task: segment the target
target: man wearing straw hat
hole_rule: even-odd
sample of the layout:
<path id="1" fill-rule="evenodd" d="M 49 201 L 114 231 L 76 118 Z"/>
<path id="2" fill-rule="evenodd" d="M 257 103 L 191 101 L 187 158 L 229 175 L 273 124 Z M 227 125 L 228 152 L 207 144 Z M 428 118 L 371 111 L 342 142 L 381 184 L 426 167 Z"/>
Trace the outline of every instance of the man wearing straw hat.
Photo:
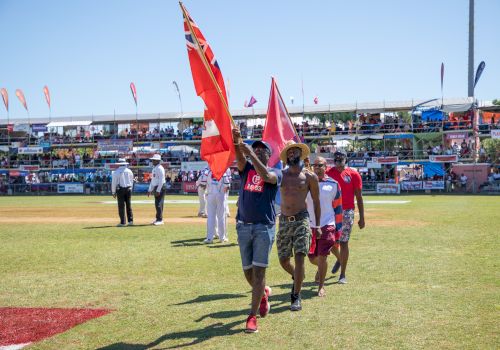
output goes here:
<path id="1" fill-rule="evenodd" d="M 159 154 L 155 154 L 154 156 L 150 158 L 154 166 L 152 173 L 152 177 L 150 185 L 147 193 L 148 197 L 153 193 L 155 198 L 156 219 L 152 223 L 152 225 L 163 225 L 163 211 L 165 191 L 165 171 L 161 163 L 161 157 Z"/>
<path id="2" fill-rule="evenodd" d="M 117 199 L 120 222 L 116 227 L 122 227 L 126 226 L 125 215 L 125 207 L 126 209 L 127 221 L 129 226 L 133 226 L 133 215 L 131 205 L 131 197 L 134 178 L 132 171 L 127 168 L 128 163 L 125 159 L 121 158 L 115 164 L 119 165 L 119 168 L 112 172 L 112 185 L 111 183 L 112 196 Z"/>
<path id="3" fill-rule="evenodd" d="M 315 223 L 320 223 L 321 211 L 319 197 L 319 184 L 317 175 L 309 171 L 304 171 L 304 159 L 308 157 L 310 152 L 308 146 L 302 143 L 296 143 L 290 140 L 280 154 L 281 161 L 289 166 L 283 172 L 283 179 L 281 185 L 281 214 L 279 220 L 279 228 L 277 239 L 278 256 L 283 269 L 289 273 L 294 281 L 291 293 L 291 311 L 298 311 L 302 309 L 300 293 L 305 272 L 304 260 L 310 249 L 311 237 L 311 230 L 306 201 L 306 197 L 310 192 L 314 208 Z M 294 255 L 295 266 L 289 261 Z M 317 234 L 319 226 L 314 226 L 315 231 Z"/>

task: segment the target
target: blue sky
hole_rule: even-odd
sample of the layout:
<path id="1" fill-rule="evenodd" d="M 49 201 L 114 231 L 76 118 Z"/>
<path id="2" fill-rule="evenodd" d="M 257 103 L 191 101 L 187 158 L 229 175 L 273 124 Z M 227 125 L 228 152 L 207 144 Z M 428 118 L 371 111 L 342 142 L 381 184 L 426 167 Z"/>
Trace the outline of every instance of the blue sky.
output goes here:
<path id="1" fill-rule="evenodd" d="M 467 93 L 468 0 L 380 0 L 270 1 L 186 0 L 184 4 L 205 35 L 216 55 L 230 90 L 230 109 L 239 109 L 252 94 L 259 100 L 255 108 L 267 108 L 271 74 L 276 77 L 284 99 L 294 95 L 295 104 L 302 104 L 301 82 L 303 78 L 306 105 L 312 105 L 314 96 L 319 96 L 320 104 L 382 101 L 440 97 L 440 64 L 445 63 L 444 97 L 465 97 Z M 46 84 L 52 93 L 52 116 L 69 116 L 136 113 L 128 84 L 133 81 L 137 88 L 140 113 L 176 112 L 181 109 L 171 81 L 178 81 L 185 111 L 202 111 L 202 101 L 195 93 L 188 62 L 182 23 L 182 16 L 177 0 L 129 0 L 45 0 L 0 0 L 0 31 L 1 35 L 0 68 L 0 87 L 8 88 L 10 101 L 10 118 L 25 117 L 26 113 L 15 96 L 15 89 L 20 88 L 25 92 L 31 117 L 44 117 L 49 114 L 42 90 Z M 500 28 L 498 24 L 500 1 L 476 0 L 475 67 L 483 59 L 487 66 L 476 89 L 476 98 L 483 100 L 500 98 Z M 8 115 L 0 105 L 0 119 Z"/>

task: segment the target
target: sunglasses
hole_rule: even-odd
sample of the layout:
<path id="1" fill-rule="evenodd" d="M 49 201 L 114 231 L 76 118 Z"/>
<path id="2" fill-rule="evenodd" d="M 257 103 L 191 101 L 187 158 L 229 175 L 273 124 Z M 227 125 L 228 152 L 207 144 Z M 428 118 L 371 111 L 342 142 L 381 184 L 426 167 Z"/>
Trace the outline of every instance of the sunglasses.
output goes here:
<path id="1" fill-rule="evenodd" d="M 320 168 L 325 166 L 325 164 L 313 164 L 312 166 L 316 168 Z"/>

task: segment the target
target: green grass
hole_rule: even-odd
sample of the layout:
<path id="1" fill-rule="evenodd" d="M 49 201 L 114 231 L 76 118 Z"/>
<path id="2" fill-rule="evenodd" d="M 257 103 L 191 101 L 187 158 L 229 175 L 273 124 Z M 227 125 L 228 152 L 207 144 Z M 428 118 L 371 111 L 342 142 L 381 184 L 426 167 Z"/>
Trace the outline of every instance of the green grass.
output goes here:
<path id="1" fill-rule="evenodd" d="M 366 204 L 366 229 L 353 231 L 347 285 L 337 285 L 334 278 L 327 279 L 327 298 L 321 299 L 315 296 L 317 287 L 312 282 L 315 270 L 307 263 L 302 312 L 289 312 L 290 279 L 279 265 L 275 246 L 266 278 L 273 289 L 271 314 L 259 322 L 260 333 L 248 335 L 243 332 L 250 301 L 250 289 L 243 277 L 236 239 L 234 216 L 229 220 L 229 244 L 202 245 L 207 227 L 193 217 L 198 206 L 187 204 L 166 204 L 166 226 L 111 227 L 117 223 L 116 206 L 97 203 L 110 197 L 0 197 L 0 306 L 27 307 L 77 307 L 110 308 L 114 312 L 32 345 L 29 349 L 165 349 L 190 344 L 193 348 L 214 349 L 282 349 L 286 348 L 409 349 L 435 348 L 446 349 L 492 349 L 500 347 L 500 239 L 500 201 L 498 197 L 451 196 L 415 196 L 381 197 L 367 196 L 364 200 L 410 200 L 408 204 Z M 153 219 L 153 204 L 135 204 L 135 223 L 144 224 Z M 135 200 L 147 198 L 135 196 Z"/>

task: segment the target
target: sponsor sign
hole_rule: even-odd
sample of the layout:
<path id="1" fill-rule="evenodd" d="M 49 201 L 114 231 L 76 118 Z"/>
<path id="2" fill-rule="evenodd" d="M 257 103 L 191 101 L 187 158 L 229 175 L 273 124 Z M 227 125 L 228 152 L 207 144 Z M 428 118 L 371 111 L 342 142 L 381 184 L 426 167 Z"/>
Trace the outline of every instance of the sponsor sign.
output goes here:
<path id="1" fill-rule="evenodd" d="M 18 154 L 42 154 L 43 152 L 43 147 L 19 147 L 18 150 Z"/>
<path id="2" fill-rule="evenodd" d="M 429 157 L 429 161 L 431 162 L 438 163 L 454 163 L 458 162 L 458 155 L 430 155 Z"/>
<path id="3" fill-rule="evenodd" d="M 435 190 L 436 189 L 444 189 L 444 181 L 423 181 L 423 189 Z"/>
<path id="4" fill-rule="evenodd" d="M 181 170 L 184 171 L 200 171 L 208 167 L 208 163 L 205 161 L 193 161 L 191 162 L 182 162 L 181 165 Z"/>
<path id="5" fill-rule="evenodd" d="M 372 157 L 372 162 L 375 162 L 381 164 L 398 164 L 399 161 L 398 156 L 391 156 L 387 157 Z"/>
<path id="6" fill-rule="evenodd" d="M 404 181 L 400 183 L 401 190 L 409 191 L 416 190 L 423 190 L 423 186 L 422 181 Z"/>
<path id="7" fill-rule="evenodd" d="M 454 133 L 449 133 L 445 134 L 445 138 L 448 140 L 459 139 L 466 139 L 468 136 L 469 135 L 465 132 L 452 132 Z"/>
<path id="8" fill-rule="evenodd" d="M 196 182 L 183 182 L 182 185 L 183 192 L 190 193 L 197 193 L 197 189 Z"/>
<path id="9" fill-rule="evenodd" d="M 353 159 L 348 162 L 350 167 L 357 167 L 357 168 L 361 167 L 365 167 L 366 165 L 366 160 L 362 159 Z"/>
<path id="10" fill-rule="evenodd" d="M 30 131 L 30 125 L 28 124 L 14 124 L 13 128 L 13 132 L 22 132 L 29 133 Z"/>
<path id="11" fill-rule="evenodd" d="M 57 185 L 57 192 L 60 193 L 84 193 L 84 185 L 80 183 L 63 183 Z"/>
<path id="12" fill-rule="evenodd" d="M 124 140 L 116 139 L 115 140 L 111 139 L 112 140 L 98 140 L 98 145 L 97 150 L 100 151 L 116 151 L 121 153 L 125 153 L 133 150 L 133 140 L 127 140 L 129 139 Z"/>
<path id="13" fill-rule="evenodd" d="M 411 139 L 413 138 L 413 134 L 387 134 L 389 135 L 384 135 L 384 139 Z"/>
<path id="14" fill-rule="evenodd" d="M 497 130 L 491 130 L 491 138 L 496 139 L 500 138 L 500 129 L 495 129 Z"/>
<path id="15" fill-rule="evenodd" d="M 33 172 L 41 170 L 39 165 L 20 165 L 19 168 L 20 170 L 29 171 Z"/>
<path id="16" fill-rule="evenodd" d="M 51 146 L 51 142 L 47 140 L 43 140 L 45 141 L 40 141 L 39 144 L 40 147 L 46 148 L 50 148 Z"/>
<path id="17" fill-rule="evenodd" d="M 47 125 L 45 124 L 33 124 L 32 127 L 32 132 L 47 132 L 48 130 Z"/>
<path id="18" fill-rule="evenodd" d="M 399 194 L 400 192 L 400 188 L 399 184 L 384 184 L 378 183 L 377 185 L 376 192 L 379 194 Z"/>

